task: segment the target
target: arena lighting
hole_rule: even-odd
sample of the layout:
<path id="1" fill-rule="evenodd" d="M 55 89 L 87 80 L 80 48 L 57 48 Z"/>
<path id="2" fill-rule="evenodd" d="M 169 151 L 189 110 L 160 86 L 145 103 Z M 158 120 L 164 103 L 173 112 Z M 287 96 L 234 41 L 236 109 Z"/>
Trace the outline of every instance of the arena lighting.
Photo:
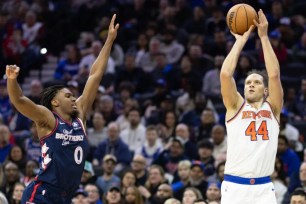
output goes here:
<path id="1" fill-rule="evenodd" d="M 43 55 L 47 53 L 47 49 L 46 48 L 42 48 L 40 51 L 41 54 Z"/>

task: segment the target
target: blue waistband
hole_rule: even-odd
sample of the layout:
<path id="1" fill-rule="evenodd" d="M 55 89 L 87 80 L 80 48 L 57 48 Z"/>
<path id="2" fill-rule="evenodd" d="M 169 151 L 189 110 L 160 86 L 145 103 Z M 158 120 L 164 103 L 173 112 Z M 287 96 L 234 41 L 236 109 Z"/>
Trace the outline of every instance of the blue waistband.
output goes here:
<path id="1" fill-rule="evenodd" d="M 270 183 L 271 181 L 271 180 L 269 176 L 265 177 L 253 178 L 245 178 L 236 176 L 228 175 L 224 175 L 224 181 L 227 181 L 239 184 L 250 185 L 256 185 Z"/>

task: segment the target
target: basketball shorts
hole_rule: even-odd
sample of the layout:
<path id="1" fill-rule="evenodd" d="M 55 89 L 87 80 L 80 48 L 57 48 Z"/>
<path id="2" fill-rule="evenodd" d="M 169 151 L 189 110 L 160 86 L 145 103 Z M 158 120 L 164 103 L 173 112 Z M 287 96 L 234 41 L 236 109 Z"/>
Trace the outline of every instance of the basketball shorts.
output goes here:
<path id="1" fill-rule="evenodd" d="M 253 178 L 246 178 L 235 176 L 225 175 L 222 183 L 221 190 L 221 204 L 277 204 L 274 186 L 269 177 Z"/>

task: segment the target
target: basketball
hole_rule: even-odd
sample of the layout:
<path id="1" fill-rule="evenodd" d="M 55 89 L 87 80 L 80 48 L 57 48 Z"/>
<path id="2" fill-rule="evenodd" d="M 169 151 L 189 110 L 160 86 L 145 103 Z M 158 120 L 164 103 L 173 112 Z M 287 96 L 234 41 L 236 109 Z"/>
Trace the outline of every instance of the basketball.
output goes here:
<path id="1" fill-rule="evenodd" d="M 247 4 L 238 4 L 232 7 L 231 7 L 227 14 L 226 18 L 227 24 L 229 28 L 233 33 L 241 35 L 248 30 L 251 25 L 254 25 L 253 20 L 254 18 L 258 23 L 258 18 L 257 13 L 253 7 Z"/>

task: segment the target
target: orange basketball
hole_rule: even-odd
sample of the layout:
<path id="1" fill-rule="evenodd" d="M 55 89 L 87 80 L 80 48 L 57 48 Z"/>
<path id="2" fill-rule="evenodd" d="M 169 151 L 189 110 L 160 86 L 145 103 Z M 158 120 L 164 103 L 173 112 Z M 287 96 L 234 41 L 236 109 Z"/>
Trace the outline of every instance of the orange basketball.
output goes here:
<path id="1" fill-rule="evenodd" d="M 238 4 L 234 6 L 228 11 L 226 18 L 228 27 L 233 33 L 241 35 L 248 30 L 251 25 L 254 25 L 253 20 L 255 18 L 258 23 L 258 18 L 257 13 L 253 7 L 247 4 Z"/>

